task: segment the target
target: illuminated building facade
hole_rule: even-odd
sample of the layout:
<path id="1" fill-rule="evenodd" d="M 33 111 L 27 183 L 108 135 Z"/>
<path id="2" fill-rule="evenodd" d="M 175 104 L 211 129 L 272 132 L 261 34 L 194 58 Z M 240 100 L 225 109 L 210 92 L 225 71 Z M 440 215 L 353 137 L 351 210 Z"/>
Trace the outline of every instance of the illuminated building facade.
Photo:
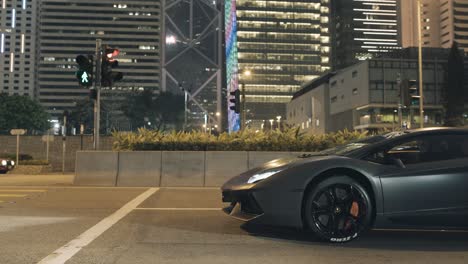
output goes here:
<path id="1" fill-rule="evenodd" d="M 333 0 L 332 4 L 333 30 L 333 67 L 335 70 L 344 68 L 353 64 L 360 60 L 364 60 L 372 58 L 379 54 L 386 53 L 400 48 L 398 33 L 399 29 L 398 25 L 397 0 L 387 0 L 383 1 L 371 0 Z"/>
<path id="2" fill-rule="evenodd" d="M 237 32 L 236 1 L 237 0 L 227 0 L 225 3 L 225 36 L 226 58 L 226 66 L 227 94 L 229 95 L 239 89 L 238 77 L 239 76 L 238 65 Z M 233 110 L 229 109 L 231 96 L 227 96 L 228 100 L 227 104 L 228 106 L 228 132 L 234 132 L 240 130 L 240 115 Z"/>
<path id="3" fill-rule="evenodd" d="M 11 95 L 26 95 L 34 98 L 34 83 L 35 71 L 34 67 L 35 61 L 36 7 L 36 1 L 29 0 L 13 1 L 8 1 L 4 0 L 0 2 L 0 79 L 1 86 L 0 93 L 5 93 Z"/>
<path id="4" fill-rule="evenodd" d="M 421 0 L 422 4 L 421 9 L 422 45 L 425 47 L 446 48 L 450 48 L 455 40 L 459 46 L 468 52 L 468 0 L 441 0 L 437 1 L 431 0 Z M 401 0 L 399 3 L 399 11 L 400 15 L 402 32 L 401 37 L 403 47 L 414 47 L 418 46 L 417 0 Z"/>
<path id="5" fill-rule="evenodd" d="M 237 23 L 232 23 L 234 16 L 225 19 L 230 23 L 231 31 L 227 31 L 228 83 L 231 87 L 239 86 L 245 89 L 245 122 L 248 127 L 260 129 L 265 120 L 276 119 L 279 115 L 285 120 L 286 114 L 286 105 L 291 99 L 293 94 L 298 91 L 303 83 L 318 77 L 324 73 L 330 70 L 330 34 L 329 30 L 330 0 L 295 1 L 291 0 L 275 1 L 266 1 L 236 0 L 235 6 Z M 228 57 L 237 53 L 238 63 L 236 67 L 235 57 Z M 236 28 L 237 34 L 228 36 Z M 226 1 L 226 10 L 229 6 L 231 1 Z M 247 71 L 251 72 L 248 76 L 243 73 Z M 235 11 L 232 6 L 230 11 Z"/>
<path id="6" fill-rule="evenodd" d="M 123 80 L 115 84 L 112 90 L 104 91 L 103 96 L 105 101 L 107 94 L 115 101 L 121 99 L 128 94 L 127 91 L 147 89 L 159 90 L 160 62 L 160 1 L 149 0 L 131 1 L 111 1 L 97 0 L 93 1 L 71 0 L 41 0 L 39 8 L 39 36 L 37 85 L 39 89 L 39 99 L 48 112 L 56 117 L 61 116 L 64 110 L 74 108 L 76 101 L 88 99 L 88 89 L 84 89 L 79 86 L 75 76 L 76 66 L 75 58 L 78 54 L 94 55 L 96 48 L 96 39 L 102 39 L 103 43 L 120 50 L 118 71 L 125 73 Z"/>

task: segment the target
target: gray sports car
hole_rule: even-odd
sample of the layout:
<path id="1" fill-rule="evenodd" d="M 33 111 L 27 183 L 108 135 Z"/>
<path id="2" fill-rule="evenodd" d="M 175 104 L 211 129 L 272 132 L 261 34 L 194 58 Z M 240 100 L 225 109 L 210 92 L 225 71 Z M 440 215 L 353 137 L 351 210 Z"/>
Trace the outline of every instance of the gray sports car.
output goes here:
<path id="1" fill-rule="evenodd" d="M 223 210 L 233 217 L 255 223 L 296 227 L 310 230 L 322 239 L 332 242 L 345 242 L 356 238 L 364 231 L 370 228 L 429 229 L 464 229 L 468 227 L 468 129 L 434 128 L 390 133 L 341 146 L 312 155 L 302 157 L 295 159 L 280 159 L 269 162 L 258 168 L 246 172 L 229 180 L 222 188 L 223 201 L 231 204 Z"/>

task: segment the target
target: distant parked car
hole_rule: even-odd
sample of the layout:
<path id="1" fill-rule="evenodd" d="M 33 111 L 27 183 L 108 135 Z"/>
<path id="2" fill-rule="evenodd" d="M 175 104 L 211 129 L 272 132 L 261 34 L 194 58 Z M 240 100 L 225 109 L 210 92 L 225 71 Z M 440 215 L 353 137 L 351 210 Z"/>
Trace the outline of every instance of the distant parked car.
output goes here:
<path id="1" fill-rule="evenodd" d="M 0 158 L 0 174 L 4 174 L 13 169 L 15 165 L 15 163 L 14 161 L 10 159 L 6 159 Z"/>

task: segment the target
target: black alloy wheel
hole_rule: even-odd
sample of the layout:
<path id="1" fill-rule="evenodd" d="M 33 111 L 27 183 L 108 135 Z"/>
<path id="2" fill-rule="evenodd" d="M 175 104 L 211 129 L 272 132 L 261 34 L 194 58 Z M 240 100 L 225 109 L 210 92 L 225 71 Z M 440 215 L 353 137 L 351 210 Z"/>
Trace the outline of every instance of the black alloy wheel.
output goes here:
<path id="1" fill-rule="evenodd" d="M 347 242 L 356 238 L 370 227 L 373 215 L 373 209 L 371 201 L 367 192 L 358 182 L 347 176 L 334 176 L 321 182 L 311 190 L 308 194 L 304 210 L 305 224 L 320 238 L 327 241 L 337 243 Z"/>

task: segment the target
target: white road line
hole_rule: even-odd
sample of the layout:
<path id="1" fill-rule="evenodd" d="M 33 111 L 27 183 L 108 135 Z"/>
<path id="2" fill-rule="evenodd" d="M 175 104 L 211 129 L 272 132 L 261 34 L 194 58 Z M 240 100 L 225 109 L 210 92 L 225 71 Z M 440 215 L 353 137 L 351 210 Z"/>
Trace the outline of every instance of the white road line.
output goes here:
<path id="1" fill-rule="evenodd" d="M 28 195 L 18 194 L 0 194 L 0 197 L 25 197 Z"/>
<path id="2" fill-rule="evenodd" d="M 372 231 L 378 231 L 397 232 L 421 232 L 438 233 L 468 233 L 468 230 L 437 230 L 419 229 L 372 229 Z"/>
<path id="3" fill-rule="evenodd" d="M 219 211 L 222 209 L 220 208 L 137 208 L 134 210 L 138 210 L 145 211 L 143 210 L 154 211 Z"/>
<path id="4" fill-rule="evenodd" d="M 170 190 L 220 190 L 220 187 L 160 187 L 161 189 Z"/>
<path id="5" fill-rule="evenodd" d="M 36 193 L 43 192 L 47 192 L 47 190 L 30 190 L 26 189 L 18 190 L 14 189 L 16 190 L 10 189 L 0 189 L 0 192 L 20 192 L 18 193 L 27 192 Z"/>
<path id="6" fill-rule="evenodd" d="M 68 243 L 64 246 L 58 249 L 48 256 L 41 260 L 38 264 L 63 264 L 71 258 L 76 254 L 83 248 L 88 245 L 102 234 L 127 215 L 138 206 L 148 198 L 159 190 L 159 188 L 151 188 L 146 191 L 131 201 L 115 212 L 111 215 L 102 220 L 97 224 L 86 231 L 73 240 Z"/>

